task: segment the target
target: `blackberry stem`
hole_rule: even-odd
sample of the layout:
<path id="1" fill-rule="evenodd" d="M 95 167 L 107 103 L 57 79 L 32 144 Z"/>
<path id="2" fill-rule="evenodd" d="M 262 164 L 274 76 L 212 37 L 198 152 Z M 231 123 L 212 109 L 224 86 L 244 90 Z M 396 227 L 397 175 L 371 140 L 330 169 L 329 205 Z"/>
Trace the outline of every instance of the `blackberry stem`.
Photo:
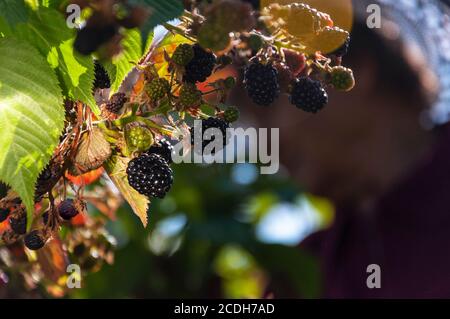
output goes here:
<path id="1" fill-rule="evenodd" d="M 161 24 L 170 32 L 175 33 L 173 34 L 178 34 L 182 36 L 191 41 L 195 42 L 196 40 L 189 36 L 186 31 L 181 28 L 177 26 L 176 26 L 166 23 Z"/>
<path id="2" fill-rule="evenodd" d="M 146 125 L 157 130 L 161 132 L 162 134 L 171 136 L 173 132 L 172 131 L 161 126 L 150 120 L 146 118 L 140 117 L 136 117 L 137 120 L 140 121 L 144 122 Z"/>

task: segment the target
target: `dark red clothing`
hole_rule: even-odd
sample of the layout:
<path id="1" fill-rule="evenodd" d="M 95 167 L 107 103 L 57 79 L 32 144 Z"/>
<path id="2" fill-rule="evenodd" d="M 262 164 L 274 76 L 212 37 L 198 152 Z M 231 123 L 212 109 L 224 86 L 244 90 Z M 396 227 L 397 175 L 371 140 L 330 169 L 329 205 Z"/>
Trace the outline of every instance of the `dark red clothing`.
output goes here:
<path id="1" fill-rule="evenodd" d="M 313 235 L 302 244 L 319 258 L 322 264 L 324 279 L 324 297 L 337 298 L 450 298 L 450 129 L 446 127 L 440 139 L 440 143 L 408 179 L 398 185 L 378 202 L 374 214 L 364 215 L 345 207 L 337 209 L 336 220 L 331 228 Z M 381 266 L 381 289 L 368 289 L 365 281 L 369 275 L 366 271 L 367 266 L 374 263 Z"/>

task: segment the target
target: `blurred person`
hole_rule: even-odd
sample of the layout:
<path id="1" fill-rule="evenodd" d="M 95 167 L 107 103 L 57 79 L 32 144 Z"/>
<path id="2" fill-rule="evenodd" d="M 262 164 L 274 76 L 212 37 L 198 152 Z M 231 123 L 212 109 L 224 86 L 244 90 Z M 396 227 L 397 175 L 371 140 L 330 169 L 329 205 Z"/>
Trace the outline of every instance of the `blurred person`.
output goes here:
<path id="1" fill-rule="evenodd" d="M 280 161 L 307 192 L 329 198 L 336 206 L 335 221 L 330 228 L 312 235 L 301 244 L 319 258 L 324 276 L 323 297 L 339 298 L 392 297 L 406 298 L 450 297 L 450 126 L 444 123 L 449 119 L 450 101 L 450 18 L 443 1 L 377 1 L 382 4 L 382 26 L 380 30 L 369 29 L 365 23 L 367 5 L 374 1 L 354 1 L 356 17 L 351 35 L 352 39 L 348 55 L 344 59 L 345 64 L 353 69 L 357 84 L 349 94 L 330 91 L 329 105 L 316 115 L 307 115 L 288 103 L 287 99 L 264 109 L 249 105 L 247 116 L 251 115 L 260 127 L 280 127 Z M 370 274 L 366 270 L 370 264 L 379 264 L 381 271 L 381 288 L 369 289 L 365 282 Z"/>

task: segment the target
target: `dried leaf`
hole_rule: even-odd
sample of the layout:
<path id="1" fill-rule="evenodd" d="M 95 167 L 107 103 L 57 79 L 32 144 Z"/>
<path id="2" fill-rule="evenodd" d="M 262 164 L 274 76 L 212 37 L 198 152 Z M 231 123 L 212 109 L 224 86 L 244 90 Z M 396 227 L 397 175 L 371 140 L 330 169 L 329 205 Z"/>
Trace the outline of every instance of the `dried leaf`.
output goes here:
<path id="1" fill-rule="evenodd" d="M 112 181 L 119 190 L 124 198 L 129 203 L 132 208 L 134 212 L 140 219 L 145 228 L 147 225 L 147 212 L 148 206 L 150 202 L 148 198 L 140 194 L 130 186 L 127 179 L 126 170 L 127 165 L 130 160 L 131 159 L 127 158 L 116 156 L 112 156 L 105 164 L 105 168 L 108 174 Z"/>

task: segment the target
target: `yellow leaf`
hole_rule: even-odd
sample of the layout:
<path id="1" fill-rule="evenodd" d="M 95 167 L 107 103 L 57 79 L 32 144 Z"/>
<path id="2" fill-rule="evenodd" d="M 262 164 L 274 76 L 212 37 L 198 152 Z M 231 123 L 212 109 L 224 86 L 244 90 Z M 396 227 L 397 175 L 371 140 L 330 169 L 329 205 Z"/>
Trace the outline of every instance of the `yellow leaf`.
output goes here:
<path id="1" fill-rule="evenodd" d="M 130 205 L 134 212 L 140 219 L 144 227 L 146 227 L 148 222 L 147 217 L 147 211 L 150 200 L 145 196 L 140 194 L 134 189 L 129 185 L 126 173 L 126 168 L 130 160 L 131 159 L 117 156 L 113 156 L 105 163 L 105 168 L 110 178 L 115 185 L 119 190 L 124 198 Z"/>

